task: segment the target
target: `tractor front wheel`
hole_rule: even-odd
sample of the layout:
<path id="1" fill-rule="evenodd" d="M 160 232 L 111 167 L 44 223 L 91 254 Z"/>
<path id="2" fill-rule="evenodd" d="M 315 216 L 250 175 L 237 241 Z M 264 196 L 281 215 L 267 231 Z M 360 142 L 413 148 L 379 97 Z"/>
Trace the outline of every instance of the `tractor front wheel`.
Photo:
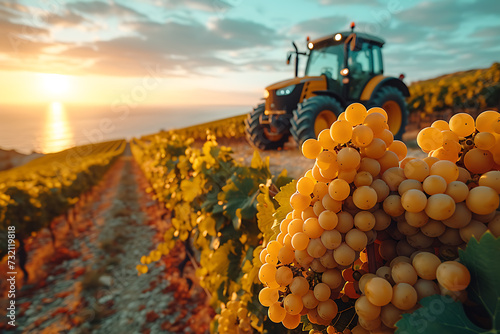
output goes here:
<path id="1" fill-rule="evenodd" d="M 274 134 L 270 133 L 267 128 L 260 123 L 261 115 L 263 115 L 265 110 L 265 104 L 260 104 L 250 112 L 244 122 L 245 126 L 246 137 L 249 143 L 256 148 L 262 150 L 274 150 L 278 149 L 283 148 L 289 137 L 289 133 L 278 134 Z"/>
<path id="2" fill-rule="evenodd" d="M 388 116 L 388 120 L 389 130 L 394 134 L 394 138 L 400 140 L 405 130 L 407 122 L 407 116 L 408 112 L 405 98 L 400 90 L 391 86 L 385 86 L 376 92 L 373 98 L 369 101 L 368 106 L 369 108 L 374 107 L 380 107 L 384 109 Z"/>
<path id="3" fill-rule="evenodd" d="M 294 110 L 292 119 L 291 120 L 291 132 L 295 140 L 300 147 L 305 140 L 312 138 L 317 138 L 317 137 L 321 131 L 330 127 L 332 123 L 336 121 L 338 116 L 342 113 L 343 109 L 339 102 L 335 98 L 328 96 L 314 96 L 298 105 L 298 109 Z"/>

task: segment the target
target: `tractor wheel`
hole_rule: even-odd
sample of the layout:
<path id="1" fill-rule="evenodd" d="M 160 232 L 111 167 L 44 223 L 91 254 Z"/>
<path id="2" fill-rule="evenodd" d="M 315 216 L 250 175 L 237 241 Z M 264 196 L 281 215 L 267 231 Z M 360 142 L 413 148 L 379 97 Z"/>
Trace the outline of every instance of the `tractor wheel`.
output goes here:
<path id="1" fill-rule="evenodd" d="M 394 138 L 400 140 L 405 130 L 407 122 L 407 115 L 408 113 L 405 98 L 400 90 L 391 86 L 385 86 L 376 92 L 373 98 L 368 103 L 368 107 L 381 107 L 387 112 L 389 129 L 394 135 Z"/>
<path id="2" fill-rule="evenodd" d="M 305 140 L 312 138 L 317 138 L 318 134 L 323 130 L 330 127 L 332 123 L 336 121 L 338 116 L 343 110 L 339 102 L 334 98 L 327 96 L 314 96 L 298 105 L 298 109 L 294 110 L 292 119 L 291 120 L 291 132 L 295 140 L 300 147 Z"/>
<path id="3" fill-rule="evenodd" d="M 245 126 L 246 137 L 249 143 L 256 148 L 262 150 L 275 150 L 283 147 L 288 140 L 290 134 L 286 133 L 278 135 L 272 135 L 268 132 L 266 128 L 260 124 L 260 117 L 264 112 L 265 108 L 264 104 L 260 104 L 250 112 L 244 122 Z"/>

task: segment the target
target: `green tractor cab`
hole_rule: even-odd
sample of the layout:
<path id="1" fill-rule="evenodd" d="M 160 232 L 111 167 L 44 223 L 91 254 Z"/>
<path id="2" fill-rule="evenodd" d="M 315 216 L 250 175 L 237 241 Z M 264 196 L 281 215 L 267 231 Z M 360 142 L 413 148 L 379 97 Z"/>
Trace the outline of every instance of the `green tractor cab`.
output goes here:
<path id="1" fill-rule="evenodd" d="M 316 138 L 321 131 L 329 127 L 350 103 L 359 102 L 368 108 L 381 107 L 388 113 L 388 125 L 396 139 L 400 139 L 406 126 L 408 112 L 405 100 L 409 95 L 409 90 L 402 80 L 403 76 L 397 78 L 384 75 L 382 49 L 384 42 L 381 38 L 368 34 L 354 32 L 354 24 L 351 24 L 351 31 L 337 33 L 307 42 L 308 52 L 300 52 L 293 42 L 295 50 L 288 53 L 287 64 L 295 55 L 295 78 L 279 82 L 266 87 L 264 96 L 265 102 L 254 108 L 245 121 L 247 139 L 255 147 L 262 150 L 281 149 L 285 144 L 291 135 L 299 146 L 308 138 Z M 308 57 L 304 76 L 298 77 L 299 56 Z"/>

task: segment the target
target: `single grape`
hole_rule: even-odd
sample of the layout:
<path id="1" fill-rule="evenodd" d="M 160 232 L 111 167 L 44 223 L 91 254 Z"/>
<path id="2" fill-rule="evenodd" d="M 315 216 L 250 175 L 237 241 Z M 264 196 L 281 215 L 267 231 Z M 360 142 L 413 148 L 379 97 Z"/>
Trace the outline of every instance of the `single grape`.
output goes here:
<path id="1" fill-rule="evenodd" d="M 314 217 L 312 217 L 305 220 L 303 226 L 303 231 L 308 237 L 312 239 L 320 237 L 324 230 L 319 223 L 318 218 Z"/>
<path id="2" fill-rule="evenodd" d="M 353 129 L 352 138 L 352 142 L 358 147 L 365 147 L 369 145 L 372 141 L 374 137 L 374 135 L 373 130 L 369 127 L 365 125 L 359 125 Z"/>
<path id="3" fill-rule="evenodd" d="M 407 283 L 397 283 L 393 288 L 393 294 L 391 302 L 393 305 L 402 310 L 409 310 L 415 306 L 417 302 L 418 298 L 417 293 L 413 286 Z"/>
<path id="4" fill-rule="evenodd" d="M 380 165 L 376 159 L 369 158 L 364 156 L 361 160 L 359 167 L 358 172 L 366 171 L 370 173 L 372 176 L 374 178 L 378 176 L 380 172 Z"/>
<path id="5" fill-rule="evenodd" d="M 378 160 L 380 164 L 381 168 L 381 172 L 382 174 L 387 170 L 392 167 L 398 167 L 399 165 L 399 161 L 397 156 L 394 152 L 390 151 L 386 151 Z"/>
<path id="6" fill-rule="evenodd" d="M 423 252 L 416 254 L 412 261 L 412 264 L 418 276 L 423 279 L 428 280 L 432 280 L 436 279 L 436 273 L 437 267 L 441 264 L 441 260 L 435 255 L 431 253 L 427 252 Z"/>
<path id="7" fill-rule="evenodd" d="M 454 181 L 449 183 L 445 192 L 445 194 L 446 194 L 453 198 L 456 203 L 463 202 L 467 197 L 469 193 L 469 189 L 466 184 L 460 181 Z"/>
<path id="8" fill-rule="evenodd" d="M 377 194 L 374 189 L 368 186 L 363 186 L 354 190 L 353 195 L 353 200 L 355 205 L 360 209 L 364 210 L 368 210 L 372 208 L 377 202 L 378 196 L 377 198 Z"/>
<path id="9" fill-rule="evenodd" d="M 383 202 L 387 197 L 390 193 L 390 191 L 389 187 L 386 182 L 381 179 L 375 179 L 370 186 L 370 187 L 374 189 L 377 195 L 377 202 Z"/>
<path id="10" fill-rule="evenodd" d="M 438 285 L 432 280 L 420 279 L 414 284 L 413 288 L 414 287 L 417 293 L 417 298 L 419 302 L 422 298 L 424 298 L 433 295 L 439 295 L 440 291 Z"/>
<path id="11" fill-rule="evenodd" d="M 344 281 L 341 272 L 337 269 L 333 268 L 335 269 L 329 269 L 322 273 L 321 280 L 323 283 L 327 284 L 330 288 L 331 289 L 335 289 L 339 287 L 343 284 Z"/>
<path id="12" fill-rule="evenodd" d="M 378 138 L 374 138 L 370 144 L 364 148 L 364 154 L 369 158 L 376 159 L 380 159 L 385 153 L 387 148 L 386 144 L 382 139 Z M 396 157 L 397 159 L 397 154 Z"/>
<path id="13" fill-rule="evenodd" d="M 399 309 L 391 303 L 389 303 L 381 308 L 380 317 L 381 320 L 384 325 L 390 328 L 395 328 L 395 325 L 401 318 L 403 312 L 404 311 Z"/>
<path id="14" fill-rule="evenodd" d="M 381 307 L 375 305 L 370 302 L 366 296 L 361 296 L 356 300 L 355 305 L 356 314 L 364 319 L 369 320 L 373 320 L 379 317 L 381 311 Z"/>
<path id="15" fill-rule="evenodd" d="M 391 302 L 393 291 L 391 284 L 386 280 L 382 278 L 378 277 L 373 277 L 366 282 L 364 288 L 364 292 L 368 301 L 372 304 L 376 306 L 382 306 L 386 305 Z M 361 281 L 360 286 L 361 288 Z"/>
<path id="16" fill-rule="evenodd" d="M 308 244 L 307 248 L 307 252 L 314 258 L 319 258 L 324 255 L 327 249 L 326 248 L 323 244 L 320 238 L 316 238 L 318 239 L 310 239 L 310 241 Z"/>
<path id="17" fill-rule="evenodd" d="M 377 110 L 376 112 L 369 112 L 365 118 L 363 124 L 368 127 L 371 128 L 374 134 L 378 134 L 384 130 L 387 123 L 387 116 L 383 117 L 385 116 Z"/>
<path id="18" fill-rule="evenodd" d="M 331 250 L 335 249 L 341 245 L 342 241 L 342 236 L 338 230 L 327 230 L 322 234 L 321 239 L 321 240 L 323 244 L 326 248 Z"/>
<path id="19" fill-rule="evenodd" d="M 329 299 L 331 295 L 331 290 L 329 286 L 327 284 L 323 283 L 317 283 L 313 290 L 315 298 L 320 302 L 325 301 Z"/>
<path id="20" fill-rule="evenodd" d="M 356 254 L 354 250 L 347 245 L 346 243 L 342 243 L 341 245 L 334 250 L 334 258 L 337 263 L 343 266 L 347 266 L 352 264 L 356 258 Z"/>
<path id="21" fill-rule="evenodd" d="M 302 153 L 306 158 L 311 159 L 316 159 L 319 154 L 322 150 L 323 149 L 320 143 L 315 139 L 311 138 L 312 139 L 307 139 L 302 145 Z"/>
<path id="22" fill-rule="evenodd" d="M 349 183 L 344 180 L 340 179 L 335 179 L 329 184 L 328 188 L 328 192 L 331 197 L 332 198 L 337 201 L 342 201 L 346 199 L 349 195 L 350 191 L 350 188 Z"/>
<path id="23" fill-rule="evenodd" d="M 282 266 L 277 269 L 276 274 L 276 282 L 281 286 L 287 286 L 292 282 L 293 278 L 293 274 L 292 270 L 288 267 L 284 266 Z"/>
<path id="24" fill-rule="evenodd" d="M 285 309 L 281 306 L 281 303 L 277 302 L 276 302 L 269 307 L 268 311 L 268 315 L 270 320 L 276 323 L 279 323 L 283 321 L 287 313 Z"/>
<path id="25" fill-rule="evenodd" d="M 293 329 L 297 328 L 300 324 L 301 320 L 301 318 L 300 314 L 293 315 L 287 312 L 282 322 L 283 326 L 288 329 Z"/>
<path id="26" fill-rule="evenodd" d="M 444 233 L 446 229 L 446 225 L 445 225 L 440 221 L 430 219 L 424 226 L 420 227 L 420 231 L 425 235 L 429 237 L 438 237 Z"/>
<path id="27" fill-rule="evenodd" d="M 423 211 L 426 207 L 427 203 L 427 197 L 422 191 L 414 189 L 410 189 L 404 193 L 401 197 L 401 203 L 404 209 L 409 212 L 416 213 Z"/>
<path id="28" fill-rule="evenodd" d="M 417 273 L 415 269 L 411 264 L 404 262 L 400 262 L 391 267 L 391 276 L 395 283 L 407 283 L 411 285 L 415 284 L 418 278 Z"/>
<path id="29" fill-rule="evenodd" d="M 306 234 L 302 232 L 299 232 L 294 234 L 291 241 L 292 243 L 293 248 L 296 250 L 304 250 L 308 247 L 310 240 L 310 239 Z"/>
<path id="30" fill-rule="evenodd" d="M 449 183 L 453 181 L 456 181 L 459 175 L 459 173 L 457 165 L 451 162 L 452 161 L 443 160 L 435 163 L 434 163 L 430 169 L 430 175 L 438 175 L 444 178 L 447 183 Z"/>
<path id="31" fill-rule="evenodd" d="M 462 264 L 458 262 L 454 261 L 447 261 L 440 264 L 437 269 L 436 272 L 437 279 L 440 285 L 441 285 L 448 290 L 453 291 L 458 291 L 466 289 L 470 282 L 471 277 L 468 269 Z"/>
<path id="32" fill-rule="evenodd" d="M 309 196 L 313 191 L 314 189 L 315 182 L 311 179 L 307 177 L 301 177 L 297 182 L 296 187 L 297 191 L 303 195 Z"/>
<path id="33" fill-rule="evenodd" d="M 368 241 L 367 237 L 365 233 L 357 229 L 353 229 L 347 233 L 345 237 L 345 240 L 348 246 L 352 248 L 352 249 L 356 251 L 360 251 L 364 249 L 366 246 Z"/>
<path id="34" fill-rule="evenodd" d="M 467 137 L 475 131 L 475 126 L 474 119 L 469 114 L 465 113 L 458 113 L 450 118 L 449 123 L 450 130 L 457 134 L 460 137 Z"/>
<path id="35" fill-rule="evenodd" d="M 324 230 L 331 230 L 335 228 L 337 226 L 338 222 L 338 217 L 336 213 L 332 211 L 326 210 L 319 215 L 317 220 L 320 226 L 323 230 L 319 236 L 316 237 L 320 237 L 322 233 L 323 234 Z"/>
<path id="36" fill-rule="evenodd" d="M 354 217 L 354 224 L 359 230 L 364 231 L 368 231 L 374 228 L 376 223 L 376 219 L 374 214 L 368 211 L 359 211 Z"/>
<path id="37" fill-rule="evenodd" d="M 453 214 L 455 210 L 456 205 L 454 199 L 448 195 L 444 194 L 434 194 L 428 198 L 427 205 L 425 209 L 426 214 L 431 218 L 435 220 L 444 220 L 450 218 Z"/>
<path id="38" fill-rule="evenodd" d="M 443 120 L 435 120 L 431 125 L 431 127 L 436 128 L 442 131 L 445 130 L 449 130 L 449 126 L 447 122 Z"/>
<path id="39" fill-rule="evenodd" d="M 259 292 L 259 296 L 258 296 L 260 303 L 264 306 L 268 307 L 277 302 L 279 297 L 279 294 L 277 289 L 269 288 L 270 287 L 265 287 Z"/>
<path id="40" fill-rule="evenodd" d="M 466 200 L 466 205 L 473 213 L 485 215 L 490 213 L 496 210 L 500 202 L 499 196 L 497 192 L 493 189 L 489 187 L 485 186 L 479 186 L 470 190 Z"/>
<path id="41" fill-rule="evenodd" d="M 445 179 L 441 176 L 437 175 L 430 175 L 422 182 L 423 189 L 428 195 L 432 195 L 436 194 L 443 193 L 445 192 L 447 187 L 447 183 Z"/>
<path id="42" fill-rule="evenodd" d="M 430 151 L 435 150 L 441 147 L 443 142 L 443 135 L 439 129 L 431 127 L 427 127 L 419 131 L 417 138 L 417 144 L 425 151 Z"/>
<path id="43" fill-rule="evenodd" d="M 476 220 L 471 220 L 471 221 L 467 226 L 460 228 L 459 232 L 461 237 L 464 242 L 469 242 L 470 238 L 475 237 L 478 241 L 487 230 L 487 226 L 483 223 Z"/>
<path id="44" fill-rule="evenodd" d="M 309 290 L 309 284 L 306 278 L 305 278 L 301 276 L 296 276 L 292 281 L 289 286 L 291 293 L 301 297 L 305 295 Z"/>
<path id="45" fill-rule="evenodd" d="M 405 218 L 407 223 L 412 226 L 417 228 L 423 226 L 427 223 L 429 218 L 425 212 L 426 211 L 422 211 L 415 213 L 406 211 L 405 214 Z"/>
<path id="46" fill-rule="evenodd" d="M 295 257 L 295 255 L 294 251 L 290 248 L 285 246 L 281 248 L 278 254 L 278 258 L 281 263 L 286 265 L 292 263 Z"/>
<path id="47" fill-rule="evenodd" d="M 325 320 L 330 321 L 337 316 L 338 312 L 338 307 L 336 303 L 331 299 L 327 299 L 329 300 L 322 301 L 318 304 L 317 309 L 318 315 Z"/>
<path id="48" fill-rule="evenodd" d="M 331 138 L 336 142 L 340 144 L 343 144 L 347 142 L 351 139 L 352 135 L 352 126 L 350 122 L 341 120 L 337 120 L 331 125 L 330 132 Z"/>
<path id="49" fill-rule="evenodd" d="M 364 120 L 367 114 L 367 111 L 364 105 L 360 103 L 351 103 L 345 110 L 345 116 L 346 120 L 350 122 L 351 124 L 356 125 L 361 124 Z"/>
<path id="50" fill-rule="evenodd" d="M 467 170 L 474 174 L 481 174 L 490 171 L 494 164 L 493 155 L 488 151 L 477 148 L 473 148 L 466 153 L 464 159 L 464 163 Z"/>
<path id="51" fill-rule="evenodd" d="M 486 186 L 491 188 L 495 190 L 496 192 L 500 194 L 500 171 L 490 171 L 485 173 L 479 178 L 479 183 L 478 181 L 479 186 Z"/>

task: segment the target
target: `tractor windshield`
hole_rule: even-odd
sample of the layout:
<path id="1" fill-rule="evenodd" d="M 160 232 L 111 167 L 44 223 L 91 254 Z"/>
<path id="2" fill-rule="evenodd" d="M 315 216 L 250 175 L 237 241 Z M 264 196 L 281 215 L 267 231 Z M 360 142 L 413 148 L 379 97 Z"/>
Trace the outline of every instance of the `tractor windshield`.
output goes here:
<path id="1" fill-rule="evenodd" d="M 330 79 L 337 81 L 339 78 L 339 72 L 341 68 L 343 60 L 343 44 L 339 44 L 335 45 L 332 45 L 317 49 L 315 48 L 311 50 L 306 68 L 305 75 L 308 76 L 319 76 L 325 74 L 329 80 Z"/>

